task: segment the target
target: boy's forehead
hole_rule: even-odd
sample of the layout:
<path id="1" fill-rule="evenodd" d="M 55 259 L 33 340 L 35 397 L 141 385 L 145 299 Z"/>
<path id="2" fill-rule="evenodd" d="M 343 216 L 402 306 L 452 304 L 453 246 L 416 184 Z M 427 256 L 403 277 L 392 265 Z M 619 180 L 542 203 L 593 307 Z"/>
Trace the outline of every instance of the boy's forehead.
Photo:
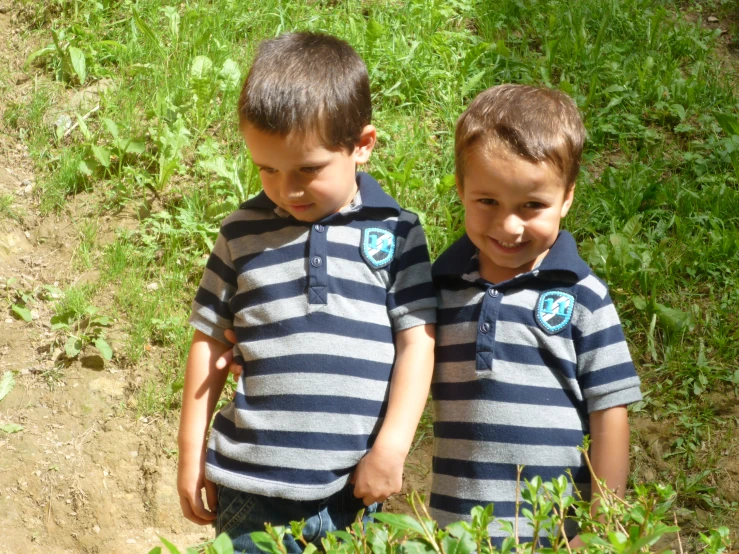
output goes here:
<path id="1" fill-rule="evenodd" d="M 489 174 L 514 169 L 520 174 L 525 174 L 533 178 L 538 177 L 544 180 L 546 184 L 558 184 L 565 190 L 569 189 L 559 168 L 547 160 L 537 162 L 529 160 L 513 151 L 504 143 L 497 141 L 486 144 L 479 144 L 471 148 L 464 161 L 466 167 L 465 176 L 469 176 L 470 171 L 479 174 Z M 485 183 L 492 185 L 490 182 L 483 180 L 479 184 L 485 187 Z"/>
<path id="2" fill-rule="evenodd" d="M 284 134 L 261 129 L 248 122 L 241 122 L 239 128 L 242 135 L 248 143 L 250 141 L 258 141 L 262 143 L 276 145 L 280 144 L 287 148 L 304 150 L 319 149 L 334 150 L 327 146 L 319 129 L 297 130 Z"/>
<path id="3" fill-rule="evenodd" d="M 529 192 L 536 192 L 536 189 L 545 188 L 550 190 L 554 187 L 559 188 L 566 192 L 569 188 L 559 170 L 549 161 L 533 162 L 526 159 L 503 146 L 499 148 L 475 148 L 466 156 L 463 188 L 473 187 L 482 192 L 489 189 L 498 189 L 499 181 L 504 180 L 518 185 Z"/>

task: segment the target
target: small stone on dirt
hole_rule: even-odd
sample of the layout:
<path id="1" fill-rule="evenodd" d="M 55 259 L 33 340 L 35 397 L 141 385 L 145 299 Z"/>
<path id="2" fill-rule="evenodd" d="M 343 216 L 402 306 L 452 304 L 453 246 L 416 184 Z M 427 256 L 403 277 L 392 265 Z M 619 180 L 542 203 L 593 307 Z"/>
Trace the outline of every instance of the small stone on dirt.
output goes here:
<path id="1" fill-rule="evenodd" d="M 159 286 L 160 285 L 156 282 L 151 282 L 153 283 L 149 283 L 146 288 L 147 288 L 148 291 L 154 291 L 158 290 Z"/>
<path id="2" fill-rule="evenodd" d="M 101 530 L 101 528 L 97 525 L 96 524 L 93 528 L 93 532 L 97 534 L 99 534 Z"/>
<path id="3" fill-rule="evenodd" d="M 720 20 L 717 17 L 713 16 L 709 16 L 707 19 L 708 22 L 711 23 L 716 23 Z"/>

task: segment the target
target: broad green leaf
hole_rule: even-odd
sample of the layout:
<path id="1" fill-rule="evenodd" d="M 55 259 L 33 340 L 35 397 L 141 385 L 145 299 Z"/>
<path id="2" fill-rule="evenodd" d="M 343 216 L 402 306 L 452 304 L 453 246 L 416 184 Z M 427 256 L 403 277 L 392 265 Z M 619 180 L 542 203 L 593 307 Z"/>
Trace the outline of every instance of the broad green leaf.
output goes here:
<path id="1" fill-rule="evenodd" d="M 114 121 L 109 118 L 103 118 L 103 122 L 105 126 L 111 135 L 115 138 L 119 138 L 119 130 L 118 126 Z"/>
<path id="2" fill-rule="evenodd" d="M 469 554 L 475 550 L 476 544 L 469 536 L 467 537 L 456 538 L 451 536 L 446 536 L 441 541 L 445 554 Z"/>
<path id="3" fill-rule="evenodd" d="M 413 531 L 423 536 L 425 534 L 423 528 L 420 523 L 408 515 L 400 514 L 393 514 L 382 512 L 372 514 L 374 519 L 390 525 L 393 527 Z"/>
<path id="4" fill-rule="evenodd" d="M 417 540 L 410 540 L 404 543 L 404 552 L 407 554 L 434 554 L 437 552 L 424 540 L 415 539 Z"/>
<path id="5" fill-rule="evenodd" d="M 140 154 L 145 151 L 146 147 L 145 143 L 140 141 L 129 141 L 125 148 L 125 153 Z"/>
<path id="6" fill-rule="evenodd" d="M 656 303 L 655 310 L 658 317 L 666 327 L 674 331 L 681 331 L 690 328 L 692 323 L 692 318 L 690 313 L 682 311 L 678 309 L 669 307 L 659 303 Z"/>
<path id="7" fill-rule="evenodd" d="M 645 299 L 641 296 L 636 295 L 632 297 L 632 301 L 635 307 L 639 310 L 644 310 L 646 307 L 646 303 Z"/>
<path id="8" fill-rule="evenodd" d="M 310 543 L 309 543 L 303 551 L 303 554 L 313 554 L 319 551 L 317 548 L 314 544 Z"/>
<path id="9" fill-rule="evenodd" d="M 731 380 L 731 382 L 735 384 L 739 384 L 739 369 L 733 373 Z"/>
<path id="10" fill-rule="evenodd" d="M 265 532 L 258 531 L 260 532 L 254 532 L 250 534 L 251 539 L 260 550 L 272 553 L 273 554 L 281 554 L 281 553 L 274 540 Z"/>
<path id="11" fill-rule="evenodd" d="M 206 56 L 200 55 L 195 57 L 190 69 L 190 77 L 194 80 L 208 80 L 211 75 L 213 67 L 213 62 Z"/>
<path id="12" fill-rule="evenodd" d="M 78 48 L 70 46 L 68 50 L 72 67 L 79 78 L 80 84 L 84 84 L 86 77 L 86 67 L 85 56 L 83 52 Z"/>
<path id="13" fill-rule="evenodd" d="M 74 336 L 70 336 L 67 341 L 65 345 L 65 351 L 66 355 L 70 358 L 74 358 L 81 352 L 82 348 L 82 340 Z"/>
<path id="14" fill-rule="evenodd" d="M 91 145 L 90 148 L 93 155 L 96 160 L 103 166 L 107 168 L 110 164 L 110 151 L 106 148 L 95 145 Z"/>
<path id="15" fill-rule="evenodd" d="M 24 69 L 28 67 L 31 63 L 37 59 L 41 58 L 56 51 L 56 47 L 52 44 L 45 47 L 35 51 L 29 55 L 24 64 Z"/>
<path id="16" fill-rule="evenodd" d="M 487 71 L 487 69 L 483 69 L 471 77 L 467 81 L 462 88 L 461 93 L 461 97 L 464 98 L 476 87 Z"/>
<path id="17" fill-rule="evenodd" d="M 0 400 L 7 396 L 13 388 L 15 384 L 14 376 L 12 371 L 5 371 L 0 382 Z"/>
<path id="18" fill-rule="evenodd" d="M 384 26 L 375 19 L 370 19 L 367 24 L 366 29 L 366 38 L 368 43 L 372 44 L 382 36 L 385 30 Z"/>
<path id="19" fill-rule="evenodd" d="M 735 116 L 730 114 L 718 112 L 714 114 L 720 126 L 725 133 L 729 136 L 735 135 L 739 135 L 739 119 Z"/>
<path id="20" fill-rule="evenodd" d="M 30 311 L 28 308 L 15 304 L 13 304 L 11 308 L 12 312 L 13 312 L 25 321 L 28 322 L 32 322 L 32 316 Z"/>
<path id="21" fill-rule="evenodd" d="M 6 433 L 11 434 L 16 433 L 21 431 L 25 428 L 24 427 L 18 424 L 10 423 L 11 424 L 6 424 L 0 425 L 0 430 Z"/>
<path id="22" fill-rule="evenodd" d="M 84 136 L 85 140 L 90 141 L 91 139 L 91 134 L 87 125 L 85 121 L 79 114 L 75 114 L 75 116 L 77 121 L 78 127 Z"/>
<path id="23" fill-rule="evenodd" d="M 231 540 L 226 533 L 222 533 L 213 541 L 212 546 L 218 554 L 234 554 L 234 548 Z"/>
<path id="24" fill-rule="evenodd" d="M 239 90 L 241 83 L 241 71 L 237 63 L 231 59 L 226 59 L 218 75 L 220 82 L 220 88 L 225 91 Z"/>
<path id="25" fill-rule="evenodd" d="M 105 340 L 101 338 L 97 338 L 94 342 L 95 347 L 99 350 L 102 356 L 106 360 L 111 360 L 113 355 L 112 349 Z"/>
<path id="26" fill-rule="evenodd" d="M 171 554 L 180 554 L 180 552 L 178 548 L 172 543 L 166 539 L 160 536 L 160 539 L 167 549 Z"/>
<path id="27" fill-rule="evenodd" d="M 161 547 L 157 546 L 158 547 L 155 547 L 147 553 L 150 554 L 161 554 Z"/>
<path id="28" fill-rule="evenodd" d="M 161 49 L 161 43 L 156 35 L 148 25 L 141 17 L 139 12 L 136 8 L 132 8 L 133 18 L 134 16 L 134 22 L 137 28 L 156 46 Z"/>

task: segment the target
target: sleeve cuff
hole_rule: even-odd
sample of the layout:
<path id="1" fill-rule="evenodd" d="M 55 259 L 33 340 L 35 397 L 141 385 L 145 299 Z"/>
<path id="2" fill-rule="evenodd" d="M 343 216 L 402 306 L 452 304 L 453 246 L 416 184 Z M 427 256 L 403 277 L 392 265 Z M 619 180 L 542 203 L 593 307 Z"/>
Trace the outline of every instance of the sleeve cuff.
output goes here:
<path id="1" fill-rule="evenodd" d="M 225 336 L 225 329 L 218 326 L 196 314 L 192 314 L 188 321 L 190 325 L 204 334 L 221 342 L 228 345 L 232 344 Z"/>
<path id="2" fill-rule="evenodd" d="M 423 325 L 436 323 L 436 309 L 432 308 L 422 309 L 407 313 L 396 318 L 393 323 L 393 328 L 395 332 L 405 330 L 414 327 Z"/>
<path id="3" fill-rule="evenodd" d="M 601 396 L 587 399 L 587 405 L 588 413 L 590 413 L 618 406 L 627 405 L 642 400 L 642 395 L 639 386 L 637 386 L 617 391 Z"/>

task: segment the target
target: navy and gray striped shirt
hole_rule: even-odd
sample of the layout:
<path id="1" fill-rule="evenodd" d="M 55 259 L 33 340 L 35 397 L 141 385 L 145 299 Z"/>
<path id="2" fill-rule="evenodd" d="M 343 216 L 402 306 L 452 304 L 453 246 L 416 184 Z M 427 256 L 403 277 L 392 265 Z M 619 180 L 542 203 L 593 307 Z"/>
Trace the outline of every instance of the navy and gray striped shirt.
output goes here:
<path id="1" fill-rule="evenodd" d="M 476 249 L 466 235 L 454 244 L 434 263 L 433 274 L 439 300 L 435 369 L 432 387 L 435 437 L 431 502 L 432 515 L 443 525 L 464 519 L 469 521 L 472 506 L 494 503 L 494 516 L 512 522 L 515 518 L 517 465 L 523 465 L 522 481 L 538 475 L 546 481 L 564 474 L 569 468 L 582 495 L 590 497 L 590 474 L 578 449 L 589 430 L 589 413 L 641 400 L 640 386 L 615 309 L 605 286 L 579 256 L 573 236 L 563 230 L 545 258 L 535 270 L 494 285 L 480 278 Z M 519 538 L 531 541 L 533 531 L 519 514 Z M 494 523 L 489 532 L 499 546 L 505 533 Z"/>
<path id="2" fill-rule="evenodd" d="M 234 328 L 238 342 L 233 353 L 245 366 L 233 400 L 216 415 L 208 444 L 206 474 L 211 481 L 246 492 L 298 500 L 323 499 L 342 489 L 359 460 L 370 449 L 383 421 L 395 355 L 394 332 L 435 322 L 437 301 L 431 278 L 431 268 L 424 233 L 416 215 L 404 210 L 367 174 L 357 173 L 358 192 L 352 204 L 316 223 L 300 222 L 273 204 L 262 192 L 224 220 L 194 301 L 190 324 L 207 335 L 225 342 L 224 330 Z"/>

